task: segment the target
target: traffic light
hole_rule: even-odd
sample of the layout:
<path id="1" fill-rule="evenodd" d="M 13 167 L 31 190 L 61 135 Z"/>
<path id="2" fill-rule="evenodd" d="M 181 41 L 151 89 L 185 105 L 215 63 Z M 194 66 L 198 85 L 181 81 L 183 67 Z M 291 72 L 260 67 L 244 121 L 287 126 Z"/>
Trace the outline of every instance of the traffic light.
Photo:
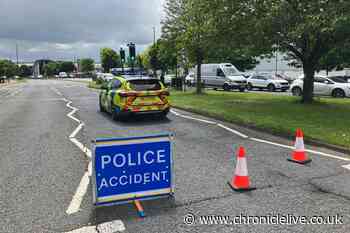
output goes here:
<path id="1" fill-rule="evenodd" d="M 134 43 L 130 43 L 128 44 L 129 50 L 129 55 L 131 60 L 134 61 L 136 57 L 136 48 Z"/>
<path id="2" fill-rule="evenodd" d="M 120 50 L 120 55 L 122 62 L 125 62 L 125 51 L 122 47 Z"/>

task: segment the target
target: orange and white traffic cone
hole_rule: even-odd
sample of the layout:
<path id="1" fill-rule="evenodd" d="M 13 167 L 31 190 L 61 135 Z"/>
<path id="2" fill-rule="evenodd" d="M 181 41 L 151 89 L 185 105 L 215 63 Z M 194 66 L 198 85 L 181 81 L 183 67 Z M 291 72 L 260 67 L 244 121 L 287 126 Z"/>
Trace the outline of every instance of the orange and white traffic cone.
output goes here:
<path id="1" fill-rule="evenodd" d="M 292 154 L 292 158 L 287 159 L 288 161 L 297 163 L 302 164 L 306 164 L 312 161 L 313 160 L 309 159 L 305 151 L 304 145 L 303 134 L 302 130 L 298 128 L 296 132 L 295 148 Z"/>
<path id="2" fill-rule="evenodd" d="M 231 188 L 235 191 L 250 191 L 256 189 L 255 187 L 250 187 L 250 182 L 248 174 L 247 163 L 247 161 L 245 155 L 245 151 L 244 147 L 240 146 L 238 150 L 236 166 L 235 172 L 230 182 L 228 182 Z"/>

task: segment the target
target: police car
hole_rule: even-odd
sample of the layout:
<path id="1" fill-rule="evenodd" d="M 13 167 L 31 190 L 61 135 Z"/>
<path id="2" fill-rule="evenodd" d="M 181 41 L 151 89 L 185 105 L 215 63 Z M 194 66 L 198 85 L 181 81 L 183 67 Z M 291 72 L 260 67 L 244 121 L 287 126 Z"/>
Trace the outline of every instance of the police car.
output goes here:
<path id="1" fill-rule="evenodd" d="M 99 101 L 100 111 L 110 113 L 115 121 L 121 119 L 133 114 L 157 114 L 162 117 L 165 117 L 168 113 L 170 109 L 170 104 L 168 100 L 169 92 L 158 79 L 147 77 L 135 77 L 132 76 L 128 77 L 116 77 L 105 84 L 103 86 L 99 96 Z"/>

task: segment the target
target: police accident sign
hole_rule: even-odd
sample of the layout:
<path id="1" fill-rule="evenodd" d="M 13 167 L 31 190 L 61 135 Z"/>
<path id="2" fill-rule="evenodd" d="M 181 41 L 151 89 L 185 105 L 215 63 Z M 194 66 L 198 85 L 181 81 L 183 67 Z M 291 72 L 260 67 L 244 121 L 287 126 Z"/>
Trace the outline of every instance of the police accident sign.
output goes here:
<path id="1" fill-rule="evenodd" d="M 95 205 L 101 205 L 113 203 L 123 203 L 135 200 L 149 199 L 171 195 L 173 194 L 172 179 L 172 159 L 170 134 L 165 134 L 153 135 L 138 137 L 119 138 L 105 139 L 96 139 L 93 156 L 93 187 L 94 201 Z"/>

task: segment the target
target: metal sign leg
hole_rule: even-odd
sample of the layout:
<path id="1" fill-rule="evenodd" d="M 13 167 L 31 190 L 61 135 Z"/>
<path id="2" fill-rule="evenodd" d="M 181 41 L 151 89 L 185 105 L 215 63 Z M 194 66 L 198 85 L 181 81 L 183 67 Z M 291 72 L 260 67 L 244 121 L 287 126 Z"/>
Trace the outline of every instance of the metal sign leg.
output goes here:
<path id="1" fill-rule="evenodd" d="M 138 200 L 134 200 L 134 203 L 138 212 L 140 217 L 145 217 L 144 209 L 143 208 L 140 201 Z"/>

